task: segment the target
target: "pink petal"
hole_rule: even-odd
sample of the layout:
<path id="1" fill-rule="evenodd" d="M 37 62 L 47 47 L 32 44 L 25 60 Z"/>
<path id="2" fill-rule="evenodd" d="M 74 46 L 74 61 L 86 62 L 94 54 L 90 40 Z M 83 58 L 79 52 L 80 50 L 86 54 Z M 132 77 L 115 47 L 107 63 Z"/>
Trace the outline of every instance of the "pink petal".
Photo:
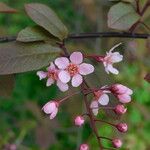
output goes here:
<path id="1" fill-rule="evenodd" d="M 66 84 L 62 82 L 59 80 L 57 81 L 57 85 L 62 92 L 64 92 L 68 90 L 69 88 L 68 84 Z"/>
<path id="2" fill-rule="evenodd" d="M 40 80 L 41 80 L 47 77 L 47 73 L 43 71 L 38 71 L 37 74 L 38 75 Z"/>
<path id="3" fill-rule="evenodd" d="M 49 71 L 57 69 L 56 68 L 53 62 L 51 62 L 49 67 L 46 69 Z"/>
<path id="4" fill-rule="evenodd" d="M 50 118 L 51 120 L 55 118 L 58 112 L 58 108 L 57 108 L 50 114 Z"/>
<path id="5" fill-rule="evenodd" d="M 132 95 L 133 94 L 133 90 L 132 90 L 128 88 L 127 89 L 126 95 L 127 94 Z"/>
<path id="6" fill-rule="evenodd" d="M 97 116 L 98 112 L 98 102 L 96 101 L 92 101 L 91 106 L 90 104 L 90 108 L 91 108 L 94 115 Z"/>
<path id="7" fill-rule="evenodd" d="M 99 103 L 104 106 L 107 105 L 108 105 L 109 101 L 109 98 L 107 94 L 103 94 L 103 96 L 102 94 L 98 100 Z"/>
<path id="8" fill-rule="evenodd" d="M 120 72 L 110 64 L 109 64 L 105 67 L 105 71 L 109 74 L 109 72 L 113 73 L 114 74 L 118 74 Z"/>
<path id="9" fill-rule="evenodd" d="M 49 114 L 53 112 L 56 108 L 56 104 L 53 102 L 50 102 L 46 103 L 43 107 L 43 111 L 47 114 Z"/>
<path id="10" fill-rule="evenodd" d="M 83 63 L 79 66 L 79 73 L 82 75 L 87 75 L 93 72 L 94 72 L 94 68 L 91 64 Z"/>
<path id="11" fill-rule="evenodd" d="M 112 56 L 111 59 L 112 63 L 116 63 L 122 61 L 123 60 L 123 56 L 119 54 L 121 53 L 118 52 L 114 52 L 113 54 L 112 52 Z"/>
<path id="12" fill-rule="evenodd" d="M 131 100 L 131 96 L 130 96 L 126 94 L 121 94 L 123 95 L 119 95 L 117 96 L 118 98 L 121 103 L 129 103 Z"/>
<path id="13" fill-rule="evenodd" d="M 83 56 L 81 52 L 73 52 L 70 56 L 70 58 L 71 62 L 75 64 L 79 64 L 82 63 L 83 59 Z"/>
<path id="14" fill-rule="evenodd" d="M 46 86 L 51 86 L 54 82 L 55 81 L 51 78 L 48 78 L 46 84 Z"/>
<path id="15" fill-rule="evenodd" d="M 77 75 L 73 76 L 72 81 L 72 86 L 74 87 L 78 87 L 83 81 L 83 79 L 81 75 L 79 74 L 75 74 Z"/>
<path id="16" fill-rule="evenodd" d="M 69 59 L 65 57 L 60 57 L 56 59 L 55 62 L 55 63 L 59 69 L 66 69 L 69 64 Z"/>
<path id="17" fill-rule="evenodd" d="M 58 75 L 59 78 L 61 82 L 65 83 L 69 82 L 71 78 L 69 73 L 68 72 L 63 70 L 64 71 L 60 71 Z"/>

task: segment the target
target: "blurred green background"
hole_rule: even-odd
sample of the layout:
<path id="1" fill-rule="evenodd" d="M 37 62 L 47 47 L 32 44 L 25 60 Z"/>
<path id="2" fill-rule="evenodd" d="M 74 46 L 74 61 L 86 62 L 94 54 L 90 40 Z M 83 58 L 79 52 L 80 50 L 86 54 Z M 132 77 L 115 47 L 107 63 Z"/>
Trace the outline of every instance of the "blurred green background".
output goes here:
<path id="1" fill-rule="evenodd" d="M 62 106 L 56 119 L 51 121 L 41 111 L 42 106 L 50 99 L 63 97 L 62 93 L 54 86 L 47 88 L 45 85 L 45 81 L 40 81 L 36 75 L 36 71 L 14 75 L 15 82 L 14 85 L 14 89 L 11 96 L 6 98 L 2 97 L 0 99 L 0 149 L 4 150 L 14 150 L 12 149 L 8 149 L 9 144 L 17 144 L 17 150 L 73 150 L 78 149 L 80 143 L 85 142 L 89 143 L 92 150 L 99 150 L 97 142 L 91 131 L 88 121 L 84 127 L 79 129 L 73 126 L 73 117 L 77 114 L 84 112 L 84 106 L 82 103 L 82 97 L 77 96 L 70 100 Z M 88 78 L 87 79 L 91 86 L 100 86 L 118 82 L 124 84 L 134 90 L 133 100 L 128 106 L 128 113 L 120 119 L 129 124 L 129 130 L 127 134 L 119 134 L 116 130 L 111 128 L 104 124 L 100 124 L 99 129 L 101 136 L 116 137 L 121 137 L 125 143 L 121 150 L 150 150 L 150 93 L 150 84 L 143 80 L 146 73 L 150 71 L 150 48 L 147 40 L 122 39 L 118 38 L 105 38 L 103 39 L 95 39 L 73 40 L 67 41 L 67 47 L 70 51 L 77 50 L 81 50 L 87 53 L 104 53 L 117 43 L 122 42 L 123 46 L 119 49 L 122 54 L 124 54 L 124 61 L 116 66 L 121 70 L 118 76 L 106 74 L 102 65 L 96 64 L 96 73 Z M 81 0 L 79 1 L 71 0 L 0 0 L 10 6 L 19 10 L 19 14 L 0 14 L 0 36 L 11 35 L 16 35 L 19 31 L 27 26 L 35 25 L 26 15 L 23 8 L 25 3 L 36 2 L 41 2 L 51 7 L 59 16 L 69 29 L 70 33 L 91 32 L 110 31 L 107 26 L 107 13 L 112 3 L 106 0 Z M 116 116 L 112 116 L 110 112 L 103 113 L 100 111 L 99 117 L 104 118 L 105 120 L 117 122 Z M 137 32 L 148 33 L 147 29 L 140 27 Z M 13 81 L 7 80 L 5 85 L 8 89 L 12 87 L 8 85 Z M 104 140 L 104 144 L 109 147 L 110 143 Z"/>

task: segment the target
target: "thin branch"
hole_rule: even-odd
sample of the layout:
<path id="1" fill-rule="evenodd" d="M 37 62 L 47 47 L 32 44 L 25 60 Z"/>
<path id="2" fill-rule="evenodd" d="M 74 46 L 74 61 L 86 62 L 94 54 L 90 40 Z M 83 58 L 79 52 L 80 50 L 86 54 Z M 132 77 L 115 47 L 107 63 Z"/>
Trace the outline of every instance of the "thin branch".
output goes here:
<path id="1" fill-rule="evenodd" d="M 146 38 L 150 37 L 150 34 L 133 33 L 125 32 L 94 32 L 92 33 L 86 33 L 70 34 L 67 39 L 67 40 L 80 39 L 96 38 L 119 38 L 117 37 L 122 38 L 133 38 L 148 39 Z M 0 37 L 0 43 L 7 42 L 17 41 L 16 40 L 17 37 L 15 36 L 6 36 L 4 37 Z M 61 46 L 63 46 L 62 44 Z"/>

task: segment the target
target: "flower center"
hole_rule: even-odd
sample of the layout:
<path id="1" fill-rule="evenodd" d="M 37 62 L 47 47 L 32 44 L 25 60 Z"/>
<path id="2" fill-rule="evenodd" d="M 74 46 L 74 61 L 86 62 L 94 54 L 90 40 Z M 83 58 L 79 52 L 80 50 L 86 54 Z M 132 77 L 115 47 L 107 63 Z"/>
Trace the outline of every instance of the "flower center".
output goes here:
<path id="1" fill-rule="evenodd" d="M 48 78 L 52 78 L 53 80 L 57 80 L 58 79 L 58 75 L 57 71 L 49 71 L 48 74 Z"/>
<path id="2" fill-rule="evenodd" d="M 67 66 L 67 71 L 69 72 L 70 76 L 73 76 L 79 72 L 78 70 L 78 66 L 74 64 L 69 64 L 68 68 Z"/>

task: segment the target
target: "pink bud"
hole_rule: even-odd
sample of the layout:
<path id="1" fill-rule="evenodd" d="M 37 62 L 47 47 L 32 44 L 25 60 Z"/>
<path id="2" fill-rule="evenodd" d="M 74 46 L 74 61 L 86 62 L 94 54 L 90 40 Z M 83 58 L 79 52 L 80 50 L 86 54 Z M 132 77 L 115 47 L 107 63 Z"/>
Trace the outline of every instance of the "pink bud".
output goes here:
<path id="1" fill-rule="evenodd" d="M 81 144 L 80 146 L 80 150 L 89 150 L 89 146 L 86 144 Z"/>
<path id="2" fill-rule="evenodd" d="M 128 129 L 128 127 L 126 123 L 120 123 L 116 125 L 116 128 L 121 132 L 126 132 Z"/>
<path id="3" fill-rule="evenodd" d="M 114 110 L 116 114 L 121 115 L 125 113 L 126 113 L 127 110 L 128 109 L 123 106 L 125 105 L 118 104 L 115 108 Z"/>
<path id="4" fill-rule="evenodd" d="M 50 115 L 50 119 L 52 119 L 57 115 L 59 103 L 56 101 L 51 101 L 47 103 L 43 106 L 43 110 L 45 113 Z"/>
<path id="5" fill-rule="evenodd" d="M 133 91 L 127 87 L 123 85 L 119 84 L 116 84 L 112 86 L 111 89 L 112 93 L 118 98 L 121 103 L 129 103 L 131 100 L 131 96 L 133 93 Z"/>
<path id="6" fill-rule="evenodd" d="M 119 139 L 114 139 L 113 138 L 112 143 L 115 148 L 120 148 L 122 145 L 122 141 Z"/>
<path id="7" fill-rule="evenodd" d="M 82 126 L 83 125 L 85 121 L 83 117 L 81 116 L 77 116 L 74 121 L 76 126 Z"/>

